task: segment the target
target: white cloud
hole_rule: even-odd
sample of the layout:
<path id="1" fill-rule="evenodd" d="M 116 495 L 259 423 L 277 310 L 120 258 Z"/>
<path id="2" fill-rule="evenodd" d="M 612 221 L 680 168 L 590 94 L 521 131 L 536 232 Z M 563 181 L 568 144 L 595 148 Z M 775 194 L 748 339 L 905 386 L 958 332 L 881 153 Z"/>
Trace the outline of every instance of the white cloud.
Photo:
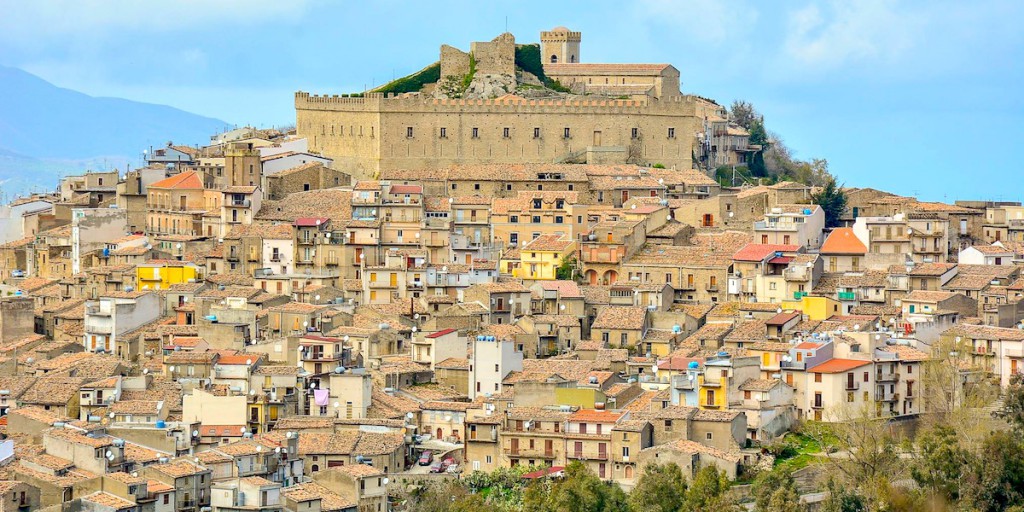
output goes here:
<path id="1" fill-rule="evenodd" d="M 215 28 L 219 24 L 234 25 L 297 19 L 303 15 L 309 6 L 309 0 L 80 0 L 12 1 L 0 0 L 0 41 L 29 46 L 45 44 L 52 39 L 73 39 L 84 40 L 101 38 L 114 32 L 146 33 Z"/>
<path id="2" fill-rule="evenodd" d="M 638 15 L 650 21 L 669 26 L 678 35 L 688 36 L 706 43 L 723 43 L 734 37 L 737 30 L 752 26 L 759 14 L 752 4 L 712 0 L 641 0 L 634 5 Z"/>
<path id="3" fill-rule="evenodd" d="M 853 2 L 837 1 L 833 0 L 823 9 L 816 3 L 793 11 L 789 14 L 787 35 L 783 43 L 783 55 L 798 66 L 811 68 L 810 71 L 826 71 L 861 62 L 890 63 L 898 61 L 908 55 L 917 42 L 924 21 L 922 17 L 898 11 L 891 0 L 860 0 Z"/>

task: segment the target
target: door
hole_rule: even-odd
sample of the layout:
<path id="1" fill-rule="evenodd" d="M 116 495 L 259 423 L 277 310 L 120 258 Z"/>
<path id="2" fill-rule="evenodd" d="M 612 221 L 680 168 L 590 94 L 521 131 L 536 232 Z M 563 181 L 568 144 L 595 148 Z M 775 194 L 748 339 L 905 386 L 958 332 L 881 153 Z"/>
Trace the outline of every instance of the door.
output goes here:
<path id="1" fill-rule="evenodd" d="M 466 254 L 465 259 L 465 264 L 467 265 L 471 265 L 472 263 L 472 255 L 470 254 Z"/>
<path id="2" fill-rule="evenodd" d="M 391 273 L 390 276 L 390 286 L 392 287 L 396 287 L 397 285 L 397 274 L 395 273 Z"/>
<path id="3" fill-rule="evenodd" d="M 549 439 L 550 440 L 545 440 L 545 445 L 544 452 L 546 457 L 550 457 L 553 456 L 553 441 Z"/>
<path id="4" fill-rule="evenodd" d="M 574 457 L 579 459 L 583 457 L 583 445 L 582 441 L 576 441 L 574 444 Z"/>
<path id="5" fill-rule="evenodd" d="M 627 202 L 629 198 L 629 191 L 624 189 L 621 193 L 622 198 L 622 202 L 623 204 Z"/>
<path id="6" fill-rule="evenodd" d="M 594 131 L 593 134 L 593 146 L 601 146 L 601 136 L 602 132 L 600 131 Z"/>
<path id="7" fill-rule="evenodd" d="M 518 455 L 519 451 L 519 439 L 515 438 L 512 438 L 510 444 L 510 453 L 513 455 Z"/>
<path id="8" fill-rule="evenodd" d="M 440 440 L 443 439 L 443 432 L 442 428 L 438 427 L 436 430 L 436 438 Z"/>

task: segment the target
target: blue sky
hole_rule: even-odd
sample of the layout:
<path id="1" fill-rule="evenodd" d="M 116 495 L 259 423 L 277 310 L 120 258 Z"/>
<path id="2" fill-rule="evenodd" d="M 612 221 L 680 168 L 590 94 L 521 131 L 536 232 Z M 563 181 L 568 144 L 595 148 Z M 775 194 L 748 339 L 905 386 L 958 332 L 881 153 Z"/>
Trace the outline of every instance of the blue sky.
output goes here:
<path id="1" fill-rule="evenodd" d="M 581 57 L 584 62 L 668 62 L 680 69 L 684 91 L 711 97 L 726 105 L 736 98 L 752 101 L 800 158 L 827 157 L 832 171 L 850 186 L 870 186 L 931 199 L 1023 199 L 1017 147 L 1024 138 L 1024 100 L 1020 94 L 1024 53 L 1024 1 L 787 1 L 643 0 L 635 2 L 448 2 L 355 2 L 304 0 L 147 0 L 55 0 L 35 2 L 0 0 L 0 64 L 20 67 L 58 85 L 99 96 L 115 96 L 170 105 L 235 123 L 267 126 L 293 123 L 292 93 L 297 90 L 325 93 L 353 92 L 413 71 L 435 60 L 443 42 L 467 49 L 470 41 L 490 39 L 508 28 L 520 42 L 536 42 L 540 30 L 563 25 L 583 32 Z"/>

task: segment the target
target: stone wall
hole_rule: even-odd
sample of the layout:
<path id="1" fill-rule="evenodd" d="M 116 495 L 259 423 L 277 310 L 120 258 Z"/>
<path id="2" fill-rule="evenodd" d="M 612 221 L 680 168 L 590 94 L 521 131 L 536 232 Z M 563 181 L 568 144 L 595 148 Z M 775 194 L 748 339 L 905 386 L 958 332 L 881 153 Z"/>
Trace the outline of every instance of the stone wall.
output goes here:
<path id="1" fill-rule="evenodd" d="M 489 42 L 471 42 L 471 52 L 476 62 L 476 72 L 484 74 L 515 75 L 515 39 L 512 34 L 505 32 Z"/>
<path id="2" fill-rule="evenodd" d="M 300 91 L 295 98 L 297 134 L 310 140 L 310 150 L 334 159 L 334 167 L 359 179 L 377 176 L 382 169 L 410 169 L 440 167 L 457 164 L 552 163 L 594 145 L 594 132 L 601 132 L 599 146 L 626 146 L 636 143 L 631 133 L 635 127 L 640 135 L 635 157 L 639 163 L 661 163 L 669 167 L 692 169 L 693 138 L 689 137 L 667 138 L 668 127 L 682 134 L 697 133 L 699 122 L 695 115 L 693 98 L 684 96 L 659 100 L 436 100 L 417 97 L 386 97 L 374 94 L 364 98 L 317 97 Z"/>
<path id="3" fill-rule="evenodd" d="M 449 45 L 442 45 L 440 49 L 440 77 L 455 76 L 462 76 L 467 75 L 470 71 L 470 58 L 469 54 Z"/>

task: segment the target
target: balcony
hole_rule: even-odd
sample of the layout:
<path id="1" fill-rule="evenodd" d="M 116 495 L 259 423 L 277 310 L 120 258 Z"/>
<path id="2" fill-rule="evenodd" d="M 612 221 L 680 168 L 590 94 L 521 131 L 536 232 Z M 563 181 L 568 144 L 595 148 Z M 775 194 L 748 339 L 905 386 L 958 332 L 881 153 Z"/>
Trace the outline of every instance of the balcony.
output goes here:
<path id="1" fill-rule="evenodd" d="M 227 261 L 232 262 L 238 262 L 240 261 L 240 257 L 236 254 L 234 253 L 230 253 L 226 258 Z"/>
<path id="2" fill-rule="evenodd" d="M 579 460 L 608 460 L 610 455 L 606 452 L 585 451 L 572 451 L 567 454 L 567 458 Z"/>
<path id="3" fill-rule="evenodd" d="M 845 389 L 848 391 L 855 391 L 859 389 L 860 387 L 860 382 L 855 380 L 851 381 L 848 380 L 845 384 Z"/>
<path id="4" fill-rule="evenodd" d="M 262 464 L 253 464 L 251 468 L 243 469 L 239 467 L 238 470 L 238 477 L 244 477 L 266 474 L 267 470 L 266 465 Z"/>
<path id="5" fill-rule="evenodd" d="M 523 457 L 530 458 L 553 459 L 556 457 L 554 450 L 549 450 L 534 448 L 533 449 L 527 448 L 519 448 L 515 449 L 511 448 L 504 448 L 504 453 L 506 456 L 519 458 Z"/>
<path id="6" fill-rule="evenodd" d="M 712 283 L 708 283 L 705 288 L 707 292 L 718 292 L 720 287 L 716 284 Z"/>
<path id="7" fill-rule="evenodd" d="M 892 402 L 899 401 L 900 393 L 889 393 L 882 390 L 876 390 L 875 396 L 875 400 L 881 402 Z"/>
<path id="8" fill-rule="evenodd" d="M 282 260 L 282 258 L 280 254 L 276 255 L 272 255 L 269 259 L 270 262 L 275 262 L 275 263 L 283 261 Z"/>
<path id="9" fill-rule="evenodd" d="M 881 371 L 876 373 L 876 382 L 898 382 L 901 375 L 897 372 L 889 372 Z"/>
<path id="10" fill-rule="evenodd" d="M 783 269 L 783 276 L 786 281 L 806 281 L 809 279 L 810 275 L 809 269 L 805 266 L 800 266 L 796 267 Z"/>
<path id="11" fill-rule="evenodd" d="M 240 200 L 237 199 L 230 201 L 227 205 L 231 207 L 236 207 L 249 208 L 251 205 L 251 201 L 248 199 L 242 199 Z"/>
<path id="12" fill-rule="evenodd" d="M 88 334 L 98 334 L 109 335 L 113 333 L 113 329 L 111 325 L 104 323 L 99 324 L 87 322 L 84 328 L 84 332 Z"/>
<path id="13" fill-rule="evenodd" d="M 852 301 L 857 300 L 857 292 L 837 292 L 838 299 L 842 301 L 843 300 Z"/>
<path id="14" fill-rule="evenodd" d="M 794 291 L 793 296 L 795 301 L 796 300 L 801 300 L 803 297 L 808 296 L 808 292 L 804 291 Z"/>
<path id="15" fill-rule="evenodd" d="M 994 348 L 986 346 L 979 346 L 974 349 L 973 353 L 976 355 L 989 356 L 995 356 L 996 352 Z"/>
<path id="16" fill-rule="evenodd" d="M 811 406 L 812 409 L 820 410 L 825 408 L 824 407 L 823 402 L 813 402 Z"/>

